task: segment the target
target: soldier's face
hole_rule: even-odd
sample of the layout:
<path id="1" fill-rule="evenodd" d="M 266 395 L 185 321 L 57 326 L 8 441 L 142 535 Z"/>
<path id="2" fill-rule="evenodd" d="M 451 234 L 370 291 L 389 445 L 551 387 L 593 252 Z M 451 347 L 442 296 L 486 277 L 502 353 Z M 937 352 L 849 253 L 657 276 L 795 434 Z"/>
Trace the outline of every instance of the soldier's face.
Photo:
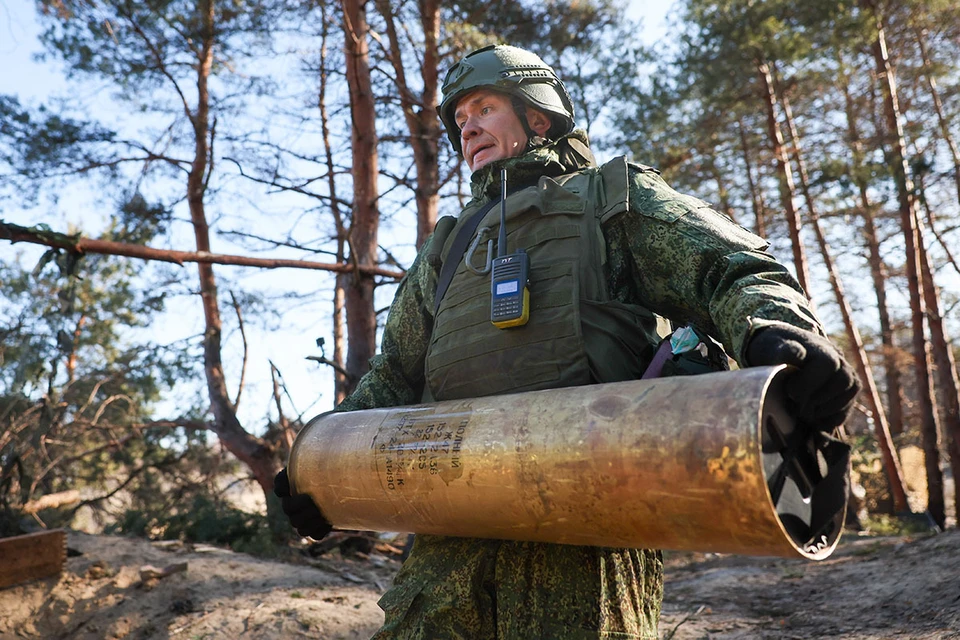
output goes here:
<path id="1" fill-rule="evenodd" d="M 519 155 L 526 148 L 527 136 L 508 95 L 484 89 L 480 89 L 468 94 L 458 101 L 454 116 L 460 131 L 461 144 L 464 159 L 471 171 L 475 171 L 491 162 Z"/>

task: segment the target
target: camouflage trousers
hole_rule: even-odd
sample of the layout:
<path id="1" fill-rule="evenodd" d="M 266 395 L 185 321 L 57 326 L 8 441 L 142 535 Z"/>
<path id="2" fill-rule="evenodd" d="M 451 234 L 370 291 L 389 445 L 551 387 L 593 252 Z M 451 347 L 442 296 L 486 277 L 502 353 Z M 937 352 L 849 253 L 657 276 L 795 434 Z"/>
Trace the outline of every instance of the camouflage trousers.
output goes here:
<path id="1" fill-rule="evenodd" d="M 378 601 L 385 614 L 384 626 L 373 636 L 373 640 L 521 640 L 656 639 L 663 592 L 663 566 L 660 551 L 606 548 L 418 535 L 411 553 L 390 590 Z"/>

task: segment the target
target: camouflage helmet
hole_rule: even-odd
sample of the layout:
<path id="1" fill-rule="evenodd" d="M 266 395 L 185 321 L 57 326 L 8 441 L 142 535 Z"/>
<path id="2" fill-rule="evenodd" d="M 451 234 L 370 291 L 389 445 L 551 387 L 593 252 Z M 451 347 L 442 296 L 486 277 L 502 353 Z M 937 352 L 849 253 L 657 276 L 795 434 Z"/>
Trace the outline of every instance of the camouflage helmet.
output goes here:
<path id="1" fill-rule="evenodd" d="M 562 82 L 551 67 L 535 54 L 521 48 L 504 45 L 490 45 L 468 54 L 447 72 L 442 88 L 443 99 L 438 109 L 438 114 L 446 129 L 449 140 L 458 154 L 462 155 L 461 141 L 454 115 L 458 100 L 468 93 L 480 88 L 488 88 L 505 93 L 547 114 L 552 124 L 547 136 L 554 139 L 573 130 L 574 110 L 571 99 Z M 529 127 L 523 114 L 519 114 L 522 122 L 529 133 Z"/>

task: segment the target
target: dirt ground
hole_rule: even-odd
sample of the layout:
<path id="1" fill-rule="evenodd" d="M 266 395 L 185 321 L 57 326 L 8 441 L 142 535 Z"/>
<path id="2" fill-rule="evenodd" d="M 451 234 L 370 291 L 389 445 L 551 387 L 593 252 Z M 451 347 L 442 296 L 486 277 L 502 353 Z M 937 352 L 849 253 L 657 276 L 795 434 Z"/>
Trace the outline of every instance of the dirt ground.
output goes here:
<path id="1" fill-rule="evenodd" d="M 60 577 L 0 590 L 0 640 L 27 638 L 83 640 L 103 639 L 268 640 L 288 638 L 368 639 L 383 619 L 376 602 L 388 586 L 400 563 L 389 553 L 375 553 L 366 558 L 343 559 L 337 552 L 306 564 L 272 562 L 208 546 L 158 543 L 137 539 L 69 533 L 67 546 L 75 552 Z M 836 554 L 823 562 L 699 554 L 667 553 L 667 587 L 660 633 L 662 639 L 819 639 L 960 638 L 960 530 L 952 529 L 946 533 L 918 538 L 845 536 Z M 144 564 L 164 569 L 186 562 L 186 570 L 158 579 L 140 577 Z"/>

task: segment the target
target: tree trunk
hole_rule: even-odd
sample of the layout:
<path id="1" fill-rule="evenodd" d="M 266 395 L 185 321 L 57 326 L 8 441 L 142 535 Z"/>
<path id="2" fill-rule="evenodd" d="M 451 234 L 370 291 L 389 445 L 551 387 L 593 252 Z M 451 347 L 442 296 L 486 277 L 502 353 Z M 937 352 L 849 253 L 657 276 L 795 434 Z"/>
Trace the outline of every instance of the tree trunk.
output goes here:
<path id="1" fill-rule="evenodd" d="M 66 362 L 67 386 L 71 385 L 75 380 L 75 373 L 77 365 L 77 353 L 79 349 L 81 339 L 84 326 L 87 320 L 87 315 L 81 315 L 77 321 L 72 333 L 71 348 L 67 355 Z"/>
<path id="2" fill-rule="evenodd" d="M 730 201 L 729 192 L 726 186 L 723 173 L 712 158 L 709 162 L 709 171 L 714 178 L 717 185 L 720 208 L 724 214 L 734 222 L 737 222 L 736 213 Z"/>
<path id="3" fill-rule="evenodd" d="M 776 158 L 782 204 L 786 214 L 798 282 L 809 297 L 809 274 L 805 252 L 801 236 L 801 221 L 794 204 L 795 186 L 783 142 L 783 136 L 776 115 L 777 98 L 769 65 L 764 61 L 757 59 L 757 69 L 765 93 L 763 97 L 768 126 L 768 132 L 772 149 Z"/>
<path id="4" fill-rule="evenodd" d="M 418 214 L 418 231 L 416 245 L 419 249 L 436 226 L 439 204 L 439 145 L 443 134 L 437 113 L 439 86 L 439 66 L 440 4 L 439 0 L 424 0 L 421 4 L 421 26 L 425 37 L 422 70 L 423 89 L 421 93 L 420 110 L 417 116 L 416 137 L 422 142 L 416 147 L 417 153 L 415 159 L 418 164 L 418 183 L 417 192 Z"/>
<path id="5" fill-rule="evenodd" d="M 848 340 L 854 356 L 854 362 L 863 385 L 872 414 L 875 433 L 883 458 L 895 511 L 902 513 L 910 512 L 901 467 L 890 434 L 885 412 L 875 382 L 872 370 L 866 355 L 859 330 L 853 318 L 853 312 L 847 300 L 840 275 L 835 266 L 820 220 L 818 211 L 809 188 L 809 180 L 801 149 L 801 139 L 793 118 L 791 106 L 786 96 L 781 94 L 781 100 L 791 139 L 793 155 L 798 171 L 802 192 L 809 215 L 842 317 Z"/>
<path id="6" fill-rule="evenodd" d="M 334 347 L 333 359 L 340 369 L 334 368 L 334 406 L 340 404 L 346 397 L 353 386 L 349 383 L 350 378 L 345 372 L 345 355 L 347 348 L 345 326 L 345 306 L 347 282 L 348 278 L 342 275 L 338 275 L 335 282 L 333 305 L 333 335 Z"/>
<path id="7" fill-rule="evenodd" d="M 896 185 L 901 225 L 905 244 L 906 270 L 911 308 L 914 364 L 916 374 L 928 494 L 928 509 L 935 522 L 942 528 L 945 522 L 944 492 L 938 445 L 938 423 L 933 401 L 933 388 L 930 366 L 929 345 L 924 337 L 925 303 L 920 275 L 920 256 L 917 220 L 912 197 L 913 186 L 908 176 L 905 146 L 895 78 L 887 54 L 883 22 L 870 0 L 862 0 L 863 4 L 875 14 L 877 35 L 872 47 L 876 70 L 883 94 L 887 131 L 889 161 Z"/>
<path id="8" fill-rule="evenodd" d="M 439 0 L 423 0 L 419 3 L 421 27 L 424 35 L 424 47 L 421 68 L 421 79 L 423 88 L 419 97 L 415 97 L 407 82 L 401 47 L 394 16 L 393 5 L 390 0 L 377 0 L 376 5 L 385 22 L 390 46 L 389 57 L 394 70 L 396 84 L 409 135 L 410 146 L 413 150 L 417 181 L 414 189 L 418 215 L 416 247 L 419 249 L 435 227 L 439 202 L 439 142 L 441 135 L 437 114 L 439 47 Z"/>
<path id="9" fill-rule="evenodd" d="M 762 238 L 766 238 L 765 219 L 765 204 L 762 191 L 758 187 L 754 179 L 752 163 L 750 157 L 751 152 L 746 131 L 742 123 L 742 119 L 738 118 L 737 123 L 741 141 L 741 149 L 744 161 L 746 172 L 746 177 L 751 197 L 756 224 L 756 234 Z"/>
<path id="10" fill-rule="evenodd" d="M 226 448 L 249 467 L 266 495 L 272 492 L 274 476 L 277 470 L 277 464 L 272 453 L 262 440 L 247 433 L 239 423 L 227 389 L 221 355 L 222 325 L 219 309 L 216 281 L 212 265 L 198 262 L 199 279 L 205 326 L 203 342 L 204 352 L 204 367 L 214 420 L 212 428 Z M 206 220 L 204 203 L 210 160 L 209 92 L 208 81 L 213 61 L 213 51 L 215 44 L 215 0 L 201 0 L 199 6 L 204 27 L 204 37 L 199 54 L 197 70 L 197 109 L 190 116 L 195 136 L 195 152 L 187 182 L 187 199 L 198 252 L 210 252 L 209 228 Z"/>
<path id="11" fill-rule="evenodd" d="M 326 98 L 328 78 L 327 57 L 327 44 L 329 33 L 329 23 L 326 4 L 321 2 L 321 44 L 319 74 L 318 106 L 320 114 L 327 175 L 327 181 L 336 233 L 337 248 L 336 253 L 337 262 L 345 262 L 347 234 L 337 195 L 336 176 L 336 168 L 333 157 Z M 348 274 L 338 274 L 335 280 L 332 315 L 334 379 L 334 407 L 345 398 L 350 387 L 348 376 L 344 374 L 345 368 L 346 338 L 345 331 L 345 309 L 346 289 L 349 283 Z"/>
<path id="12" fill-rule="evenodd" d="M 955 484 L 960 478 L 960 385 L 952 346 L 945 331 L 941 309 L 939 290 L 935 283 L 925 246 L 923 235 L 923 224 L 917 224 L 918 243 L 928 323 L 930 330 L 942 426 L 948 449 L 952 474 Z M 955 514 L 960 514 L 957 498 L 955 490 L 954 499 Z"/>
<path id="13" fill-rule="evenodd" d="M 844 96 L 848 135 L 852 161 L 852 177 L 858 188 L 860 206 L 864 223 L 864 234 L 868 250 L 868 262 L 876 295 L 884 362 L 890 430 L 893 435 L 903 433 L 903 409 L 901 376 L 898 361 L 899 348 L 896 344 L 886 296 L 887 269 L 880 250 L 880 243 L 875 222 L 874 206 L 869 198 L 868 183 L 864 173 L 864 156 L 863 145 L 857 125 L 856 110 L 849 88 L 849 83 L 846 74 L 842 73 L 840 88 Z M 842 61 L 838 61 L 842 68 Z"/>
<path id="14" fill-rule="evenodd" d="M 375 265 L 377 261 L 377 238 L 379 221 L 377 180 L 378 176 L 378 160 L 375 105 L 370 73 L 368 31 L 365 3 L 360 0 L 341 0 L 344 16 L 346 75 L 350 99 L 353 190 L 353 207 L 348 241 L 351 261 L 356 265 Z M 344 386 L 343 392 L 348 395 L 353 389 L 357 380 L 369 369 L 369 361 L 376 351 L 376 317 L 374 303 L 374 278 L 357 270 L 350 274 L 349 281 L 344 288 L 348 346 L 345 368 L 351 377 Z"/>
<path id="15" fill-rule="evenodd" d="M 864 234 L 868 250 L 868 262 L 876 296 L 881 336 L 882 352 L 886 374 L 888 413 L 891 433 L 900 434 L 904 431 L 903 416 L 903 396 L 900 366 L 898 360 L 900 349 L 896 342 L 886 294 L 887 269 L 881 253 L 880 242 L 875 220 L 874 205 L 870 202 L 866 182 L 858 181 L 859 200 L 864 222 Z"/>

